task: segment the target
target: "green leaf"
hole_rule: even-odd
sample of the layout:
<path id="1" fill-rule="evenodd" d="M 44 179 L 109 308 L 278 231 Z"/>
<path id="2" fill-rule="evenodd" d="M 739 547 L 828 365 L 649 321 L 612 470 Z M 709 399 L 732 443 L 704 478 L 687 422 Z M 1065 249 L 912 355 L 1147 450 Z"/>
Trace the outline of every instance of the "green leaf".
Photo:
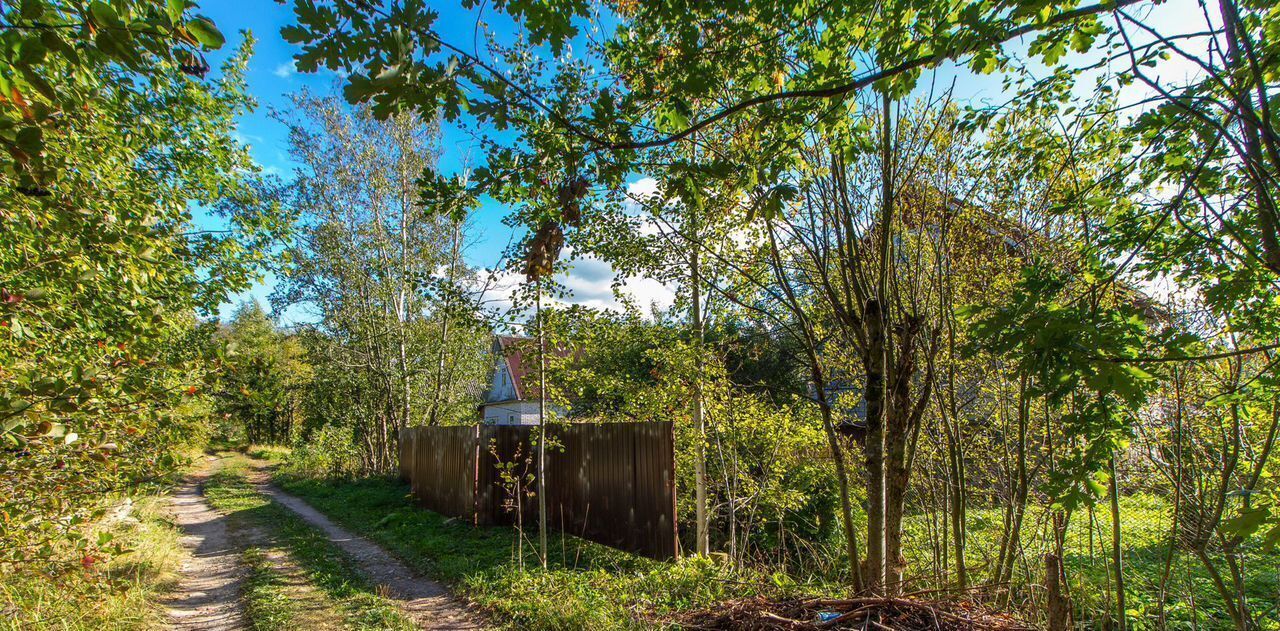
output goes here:
<path id="1" fill-rule="evenodd" d="M 186 22 L 186 28 L 201 44 L 210 49 L 217 49 L 222 47 L 225 43 L 225 38 L 209 18 L 202 16 L 198 16 Z"/>
<path id="2" fill-rule="evenodd" d="M 0 428 L 2 428 L 4 432 L 9 432 L 20 426 L 25 422 L 25 418 L 21 416 L 15 416 L 6 420 Z"/>
<path id="3" fill-rule="evenodd" d="M 96 0 L 89 5 L 89 12 L 95 24 L 104 28 L 118 28 L 123 26 L 123 24 L 113 7 L 107 3 L 100 0 Z"/>
<path id="4" fill-rule="evenodd" d="M 1242 537 L 1248 537 L 1258 530 L 1266 521 L 1270 510 L 1260 507 L 1249 509 L 1242 509 L 1240 514 L 1223 522 L 1223 529 Z"/>

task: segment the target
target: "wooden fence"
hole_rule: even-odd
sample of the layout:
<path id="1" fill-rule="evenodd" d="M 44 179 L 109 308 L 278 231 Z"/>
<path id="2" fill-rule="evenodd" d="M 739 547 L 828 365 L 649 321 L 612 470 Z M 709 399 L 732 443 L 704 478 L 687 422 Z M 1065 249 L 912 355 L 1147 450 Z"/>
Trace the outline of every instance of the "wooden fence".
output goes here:
<path id="1" fill-rule="evenodd" d="M 675 508 L 673 425 L 668 422 L 642 423 L 576 424 L 548 426 L 546 501 L 550 526 L 577 536 L 656 559 L 669 559 L 677 555 Z M 400 470 L 412 487 L 415 497 L 427 508 L 449 516 L 469 519 L 476 525 L 509 525 L 515 522 L 515 512 L 509 508 L 510 488 L 504 488 L 501 470 L 508 465 L 517 475 L 537 472 L 532 442 L 537 427 L 479 425 L 462 427 L 420 427 L 403 430 L 400 436 Z M 523 499 L 525 528 L 536 528 L 537 498 Z"/>

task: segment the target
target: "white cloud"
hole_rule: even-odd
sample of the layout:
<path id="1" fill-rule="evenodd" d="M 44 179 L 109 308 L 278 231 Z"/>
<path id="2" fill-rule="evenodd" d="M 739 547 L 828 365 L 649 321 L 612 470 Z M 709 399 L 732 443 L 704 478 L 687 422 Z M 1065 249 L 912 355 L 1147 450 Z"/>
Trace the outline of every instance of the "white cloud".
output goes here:
<path id="1" fill-rule="evenodd" d="M 658 183 L 655 178 L 646 176 L 634 182 L 628 183 L 627 188 L 628 196 L 636 200 L 640 200 L 657 194 L 658 190 Z"/>
<path id="2" fill-rule="evenodd" d="M 274 75 L 282 79 L 286 79 L 297 73 L 296 72 L 296 62 L 291 60 L 291 61 L 278 65 L 273 72 Z"/>
<path id="3" fill-rule="evenodd" d="M 652 278 L 635 276 L 625 278 L 615 294 L 613 283 L 617 274 L 607 261 L 587 256 L 571 261 L 564 272 L 556 274 L 554 281 L 566 290 L 566 296 L 546 299 L 545 304 L 556 305 L 578 304 L 593 308 L 620 312 L 624 310 L 623 299 L 630 300 L 647 313 L 650 308 L 668 309 L 675 301 L 675 288 Z M 485 279 L 493 277 L 483 299 L 485 307 L 501 314 L 508 314 L 512 309 L 512 298 L 526 281 L 523 275 L 517 272 L 488 270 L 484 274 Z M 513 313 L 507 319 L 522 320 L 522 315 Z M 573 254 L 567 247 L 564 256 Z"/>

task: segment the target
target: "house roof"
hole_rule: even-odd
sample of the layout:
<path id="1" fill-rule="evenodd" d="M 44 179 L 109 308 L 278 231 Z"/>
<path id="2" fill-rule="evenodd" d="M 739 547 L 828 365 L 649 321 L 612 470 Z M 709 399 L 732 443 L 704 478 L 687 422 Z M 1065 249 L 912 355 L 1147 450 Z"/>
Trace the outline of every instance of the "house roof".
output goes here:
<path id="1" fill-rule="evenodd" d="M 532 338 L 513 336 L 495 336 L 494 351 L 504 357 L 511 377 L 517 400 L 527 400 L 539 397 L 540 393 L 537 382 L 537 355 L 535 345 L 536 341 Z M 567 347 L 559 346 L 548 349 L 548 354 L 557 357 L 567 357 L 572 353 Z M 526 385 L 525 380 L 527 375 L 531 381 Z"/>

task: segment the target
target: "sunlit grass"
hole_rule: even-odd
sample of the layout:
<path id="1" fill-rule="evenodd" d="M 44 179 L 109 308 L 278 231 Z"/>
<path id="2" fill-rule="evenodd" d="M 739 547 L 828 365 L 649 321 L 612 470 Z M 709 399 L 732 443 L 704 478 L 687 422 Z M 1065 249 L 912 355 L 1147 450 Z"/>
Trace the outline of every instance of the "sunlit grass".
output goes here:
<path id="1" fill-rule="evenodd" d="M 836 586 L 815 584 L 799 585 L 790 577 L 734 572 L 706 558 L 667 563 L 642 558 L 556 532 L 550 538 L 549 569 L 542 571 L 536 552 L 536 531 L 525 532 L 524 570 L 520 565 L 515 529 L 500 527 L 476 527 L 414 506 L 406 486 L 392 479 L 374 478 L 335 483 L 308 479 L 281 479 L 281 485 L 343 525 L 374 540 L 426 574 L 454 586 L 462 595 L 490 611 L 492 619 L 515 629 L 651 629 L 664 625 L 669 614 L 711 606 L 728 599 L 763 593 L 779 595 L 840 589 Z"/>
<path id="2" fill-rule="evenodd" d="M 163 497 L 139 498 L 124 519 L 110 519 L 85 531 L 90 541 L 97 541 L 100 532 L 105 532 L 129 551 L 97 562 L 86 563 L 85 553 L 65 548 L 57 551 L 51 561 L 29 564 L 20 571 L 9 568 L 0 568 L 0 629 L 165 629 L 165 613 L 157 601 L 175 584 L 183 555 L 177 529 L 165 517 L 162 507 Z"/>
<path id="3" fill-rule="evenodd" d="M 241 527 L 258 527 L 284 549 L 303 571 L 307 580 L 332 602 L 334 617 L 345 620 L 347 628 L 359 630 L 389 629 L 394 630 L 416 628 L 392 602 L 376 593 L 375 587 L 365 579 L 350 560 L 320 532 L 257 491 L 245 478 L 250 465 L 244 456 L 235 454 L 227 456 L 222 469 L 207 481 L 205 491 L 213 505 L 230 516 Z M 287 628 L 290 621 L 300 616 L 301 603 L 285 598 L 280 580 L 266 564 L 261 551 L 251 549 L 245 557 L 255 576 L 250 582 L 250 610 L 256 626 L 262 619 L 261 629 Z"/>
<path id="4" fill-rule="evenodd" d="M 1132 627 L 1140 628 L 1158 619 L 1161 602 L 1160 582 L 1166 571 L 1172 522 L 1172 506 L 1162 498 L 1148 494 L 1134 494 L 1120 498 L 1121 536 L 1126 584 L 1126 606 Z M 1109 507 L 1104 504 L 1075 512 L 1068 526 L 1064 549 L 1069 592 L 1080 617 L 1096 621 L 1112 615 L 1115 610 L 1113 570 L 1110 559 L 1111 527 Z M 1169 565 L 1164 601 L 1164 618 L 1175 628 L 1228 628 L 1232 626 L 1219 596 L 1202 564 L 1189 551 L 1177 551 Z M 1016 563 L 1012 578 L 1014 601 L 1035 612 L 1043 607 L 1044 554 L 1052 550 L 1048 520 L 1043 512 L 1029 507 L 1021 532 L 1022 563 Z M 992 580 L 1000 545 L 1005 512 L 998 508 L 980 508 L 967 511 L 967 565 L 972 585 Z M 1246 588 L 1262 629 L 1280 629 L 1280 618 L 1272 603 L 1280 602 L 1280 552 L 1265 553 L 1253 545 L 1242 548 L 1248 571 Z M 938 538 L 927 514 L 913 514 L 904 525 L 909 566 L 928 573 L 935 573 L 933 548 Z M 954 577 L 954 560 L 946 570 Z M 1214 558 L 1219 567 L 1226 567 L 1221 558 Z"/>
<path id="5" fill-rule="evenodd" d="M 533 541 L 526 542 L 523 572 L 515 555 L 515 530 L 508 528 L 477 528 L 414 506 L 406 485 L 391 479 L 375 478 L 337 482 L 308 479 L 281 479 L 282 485 L 347 527 L 372 538 L 424 572 L 447 582 L 515 628 L 546 629 L 581 628 L 604 629 L 652 628 L 670 613 L 712 606 L 721 601 L 760 593 L 821 595 L 842 593 L 844 586 L 829 580 L 749 571 L 732 572 L 704 559 L 662 564 L 571 537 L 552 536 L 549 570 L 540 570 Z M 1157 497 L 1138 495 L 1121 498 L 1129 615 L 1135 629 L 1155 619 L 1159 600 L 1158 579 L 1162 573 L 1171 522 L 1170 507 Z M 1066 552 L 1071 594 L 1080 613 L 1095 621 L 1109 614 L 1113 596 L 1108 590 L 1109 513 L 1099 506 L 1090 520 L 1088 511 L 1079 511 L 1069 527 Z M 1184 553 L 1174 562 L 1168 595 L 1188 597 L 1165 603 L 1165 615 L 1176 628 L 1194 623 L 1200 628 L 1217 628 L 1227 623 L 1220 599 L 1197 562 Z M 989 580 L 998 553 L 1004 513 L 998 508 L 969 510 L 967 543 L 971 585 Z M 1035 606 L 1043 580 L 1042 553 L 1047 550 L 1048 527 L 1041 515 L 1029 512 L 1024 522 L 1022 547 L 1028 563 L 1015 566 L 1016 605 Z M 1265 607 L 1280 598 L 1280 555 L 1263 556 L 1252 551 L 1256 563 L 1249 588 L 1264 628 L 1276 628 Z M 911 514 L 904 525 L 909 565 L 917 573 L 931 569 L 934 534 L 928 526 L 929 515 Z M 935 587 L 917 582 L 911 589 Z M 536 541 L 536 532 L 525 536 Z"/>

